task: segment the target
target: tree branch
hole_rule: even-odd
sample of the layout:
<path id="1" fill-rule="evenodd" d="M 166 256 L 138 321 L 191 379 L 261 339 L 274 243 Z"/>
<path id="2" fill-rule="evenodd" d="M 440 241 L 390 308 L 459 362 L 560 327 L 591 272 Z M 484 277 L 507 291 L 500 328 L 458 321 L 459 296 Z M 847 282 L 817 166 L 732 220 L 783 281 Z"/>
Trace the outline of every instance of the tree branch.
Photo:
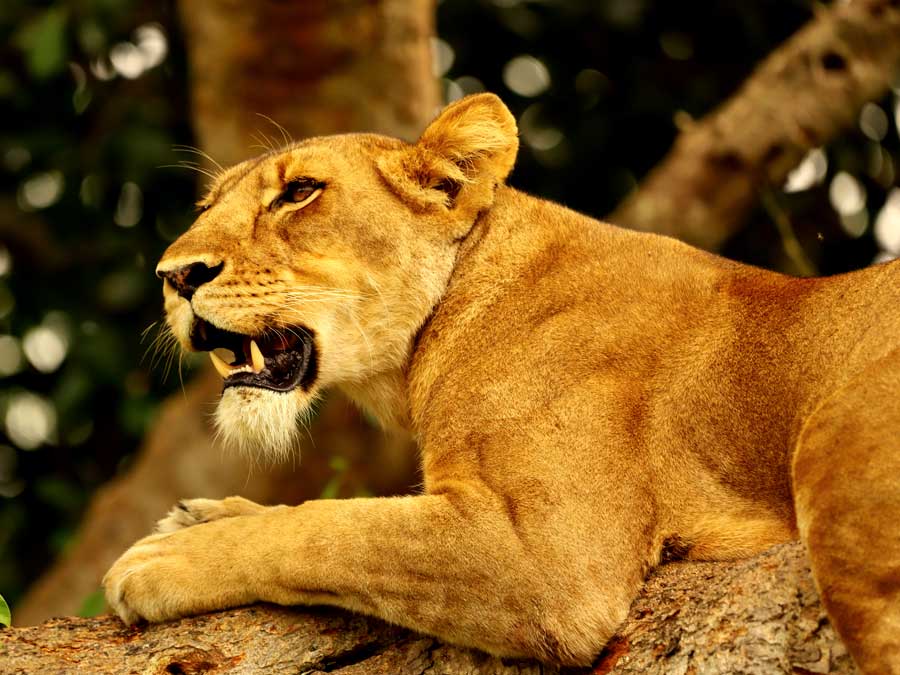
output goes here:
<path id="1" fill-rule="evenodd" d="M 0 673 L 74 673 L 235 674 L 264 673 L 271 675 L 330 672 L 345 675 L 429 675 L 556 673 L 630 674 L 707 672 L 712 673 L 857 673 L 827 619 L 817 598 L 803 548 L 797 543 L 777 547 L 755 558 L 733 563 L 677 563 L 664 566 L 653 574 L 616 637 L 609 644 L 592 669 L 561 671 L 531 662 L 498 659 L 475 651 L 451 646 L 377 620 L 330 609 L 291 609 L 262 605 L 139 628 L 126 628 L 112 616 L 92 619 L 53 619 L 38 627 L 8 629 L 0 633 Z"/>
<path id="2" fill-rule="evenodd" d="M 699 122 L 687 124 L 666 157 L 647 175 L 639 187 L 608 217 L 612 222 L 639 230 L 663 233 L 710 250 L 718 250 L 740 227 L 750 210 L 758 203 L 761 186 L 780 185 L 809 149 L 826 144 L 855 123 L 862 105 L 885 94 L 900 71 L 900 5 L 892 0 L 855 0 L 834 3 L 772 53 L 755 71 L 735 95 Z"/>

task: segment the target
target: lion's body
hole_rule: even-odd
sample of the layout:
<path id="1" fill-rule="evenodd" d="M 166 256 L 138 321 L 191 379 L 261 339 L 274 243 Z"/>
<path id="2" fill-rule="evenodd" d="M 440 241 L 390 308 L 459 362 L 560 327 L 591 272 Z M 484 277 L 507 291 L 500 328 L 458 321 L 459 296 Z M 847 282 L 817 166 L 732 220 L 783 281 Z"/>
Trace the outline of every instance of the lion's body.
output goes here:
<path id="1" fill-rule="evenodd" d="M 800 533 L 811 548 L 814 571 L 837 626 L 860 664 L 872 673 L 900 669 L 900 535 L 900 416 L 896 385 L 900 372 L 900 262 L 827 279 L 795 279 L 730 262 L 666 238 L 625 231 L 502 186 L 515 153 L 514 128 L 492 97 L 475 97 L 444 112 L 416 147 L 359 137 L 354 166 L 326 156 L 355 142 L 334 140 L 284 153 L 293 162 L 349 167 L 357 182 L 316 193 L 291 215 L 298 231 L 269 227 L 259 203 L 266 167 L 245 170 L 221 200 L 230 209 L 216 220 L 203 219 L 164 256 L 166 278 L 189 261 L 225 265 L 220 275 L 188 293 L 166 286 L 170 324 L 188 347 L 195 314 L 221 328 L 253 336 L 292 295 L 280 289 L 310 273 L 329 290 L 291 305 L 292 317 L 316 334 L 318 381 L 308 388 L 285 394 L 232 386 L 219 412 L 227 433 L 258 434 L 246 408 L 292 416 L 324 385 L 339 386 L 388 426 L 405 426 L 416 435 L 422 454 L 424 495 L 403 498 L 308 503 L 294 509 L 265 510 L 233 500 L 220 514 L 206 501 L 164 521 L 164 530 L 213 521 L 143 540 L 117 563 L 106 580 L 111 603 L 125 618 L 159 619 L 263 599 L 283 603 L 325 603 L 356 609 L 492 653 L 582 664 L 590 661 L 623 618 L 647 571 L 668 554 L 698 559 L 729 559 L 752 554 Z M 874 556 L 881 560 L 844 585 L 849 570 Z M 256 234 L 264 226 L 279 236 Z"/>
<path id="2" fill-rule="evenodd" d="M 872 362 L 900 345 L 900 264 L 883 265 L 849 275 L 820 279 L 796 279 L 734 263 L 655 235 L 639 234 L 594 221 L 555 205 L 504 188 L 463 249 L 447 292 L 419 339 L 409 373 L 411 413 L 425 456 L 430 487 L 439 485 L 442 462 L 471 461 L 477 474 L 477 454 L 500 457 L 494 481 L 508 489 L 508 477 L 518 474 L 561 477 L 560 494 L 573 493 L 578 483 L 603 504 L 606 490 L 622 482 L 622 471 L 656 509 L 662 536 L 675 535 L 701 548 L 697 556 L 728 557 L 731 545 L 738 556 L 775 542 L 748 531 L 746 545 L 734 541 L 743 535 L 730 526 L 722 544 L 698 537 L 713 517 L 746 519 L 750 513 L 777 524 L 778 537 L 789 533 L 793 516 L 790 476 L 791 456 L 804 421 L 821 402 Z M 521 499 L 524 505 L 540 498 L 529 495 L 526 481 Z M 599 520 L 590 517 L 584 526 L 594 532 Z M 555 470 L 535 472 L 535 462 Z"/>

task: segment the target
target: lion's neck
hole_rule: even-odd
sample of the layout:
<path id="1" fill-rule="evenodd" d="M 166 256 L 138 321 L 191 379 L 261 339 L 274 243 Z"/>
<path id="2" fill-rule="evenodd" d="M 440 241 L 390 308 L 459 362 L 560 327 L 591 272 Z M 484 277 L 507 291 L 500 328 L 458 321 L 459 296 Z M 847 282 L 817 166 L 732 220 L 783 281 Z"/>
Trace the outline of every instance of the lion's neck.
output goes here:
<path id="1" fill-rule="evenodd" d="M 467 236 L 460 241 L 450 256 L 431 262 L 441 267 L 430 292 L 425 294 L 427 301 L 421 302 L 402 319 L 396 316 L 393 325 L 395 330 L 402 324 L 407 330 L 396 330 L 402 347 L 391 351 L 398 356 L 394 365 L 362 378 L 341 383 L 338 388 L 367 414 L 375 419 L 381 427 L 387 430 L 403 430 L 415 433 L 410 410 L 410 384 L 408 375 L 415 351 L 423 347 L 418 343 L 421 333 L 429 324 L 453 280 L 457 266 L 465 266 L 470 258 L 477 258 L 489 230 L 495 226 L 505 231 L 510 225 L 509 220 L 515 220 L 521 207 L 563 209 L 502 185 L 497 189 L 493 207 L 480 214 Z M 488 248 L 499 245 L 493 239 L 508 240 L 502 233 L 492 239 Z M 472 307 L 479 311 L 482 302 L 473 302 Z"/>
<path id="2" fill-rule="evenodd" d="M 386 430 L 410 430 L 406 375 L 400 367 L 373 375 L 362 381 L 348 382 L 341 384 L 339 388 L 346 395 L 364 412 L 375 419 L 380 426 Z"/>

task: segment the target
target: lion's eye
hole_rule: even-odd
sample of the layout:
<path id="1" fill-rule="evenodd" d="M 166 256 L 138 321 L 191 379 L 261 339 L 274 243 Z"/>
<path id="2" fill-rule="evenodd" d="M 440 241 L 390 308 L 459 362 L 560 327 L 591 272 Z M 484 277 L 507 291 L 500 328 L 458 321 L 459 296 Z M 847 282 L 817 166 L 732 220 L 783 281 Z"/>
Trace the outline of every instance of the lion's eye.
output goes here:
<path id="1" fill-rule="evenodd" d="M 287 183 L 282 193 L 272 204 L 272 208 L 286 204 L 299 204 L 308 201 L 320 191 L 325 186 L 321 182 L 311 179 L 304 178 L 291 181 Z"/>

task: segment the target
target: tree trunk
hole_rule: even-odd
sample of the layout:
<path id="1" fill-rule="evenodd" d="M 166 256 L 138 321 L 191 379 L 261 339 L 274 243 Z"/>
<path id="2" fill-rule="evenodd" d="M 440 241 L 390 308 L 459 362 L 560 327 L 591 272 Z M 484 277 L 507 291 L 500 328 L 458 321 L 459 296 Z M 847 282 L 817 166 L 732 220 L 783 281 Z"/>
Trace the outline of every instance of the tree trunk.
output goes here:
<path id="1" fill-rule="evenodd" d="M 299 2 L 228 0 L 184 0 L 180 6 L 191 68 L 194 121 L 201 148 L 225 166 L 259 153 L 258 145 L 283 143 L 281 132 L 267 117 L 282 124 L 295 139 L 311 135 L 364 130 L 412 138 L 422 130 L 439 104 L 437 83 L 430 68 L 434 13 L 432 0 L 306 0 Z M 291 464 L 254 470 L 249 459 L 214 446 L 208 413 L 220 391 L 221 379 L 209 368 L 182 392 L 170 396 L 137 456 L 133 468 L 97 492 L 66 556 L 55 563 L 30 589 L 13 614 L 17 625 L 31 625 L 52 616 L 77 613 L 86 597 L 95 592 L 106 569 L 132 542 L 145 535 L 180 497 L 220 498 L 236 492 L 261 503 L 293 503 L 319 496 L 334 472 L 329 468 L 329 457 L 340 456 L 349 462 L 338 494 L 350 496 L 366 489 L 377 494 L 404 492 L 416 479 L 416 455 L 407 438 L 388 437 L 369 427 L 345 400 L 332 396 L 298 449 L 302 474 Z"/>
<path id="2" fill-rule="evenodd" d="M 809 149 L 824 145 L 854 124 L 864 103 L 884 96 L 900 71 L 900 5 L 893 0 L 854 0 L 850 2 L 834 2 L 772 54 L 758 68 L 735 95 L 701 121 L 684 123 L 682 132 L 670 152 L 610 216 L 611 222 L 636 229 L 662 233 L 715 252 L 741 227 L 749 211 L 759 202 L 761 188 L 768 185 L 780 186 Z"/>
<path id="3" fill-rule="evenodd" d="M 279 131 L 262 114 L 285 126 L 295 138 L 354 131 L 370 131 L 414 140 L 439 106 L 437 83 L 432 71 L 430 38 L 434 35 L 434 8 L 432 0 L 305 0 L 301 2 L 279 2 L 235 0 L 181 1 L 180 10 L 191 66 L 195 129 L 201 147 L 226 166 L 257 154 L 268 136 L 277 146 L 285 143 Z"/>
<path id="4" fill-rule="evenodd" d="M 802 547 L 797 543 L 777 547 L 754 559 L 730 563 L 674 563 L 657 569 L 632 607 L 626 621 L 591 669 L 561 671 L 532 662 L 497 659 L 473 650 L 455 647 L 376 620 L 329 609 L 291 609 L 261 605 L 139 628 L 127 628 L 114 618 L 52 620 L 38 627 L 11 629 L 0 633 L 0 672 L 5 674 L 120 673 L 164 674 L 309 674 L 329 672 L 344 675 L 420 675 L 592 673 L 596 674 L 709 673 L 776 674 L 780 673 L 857 673 L 819 603 Z"/>

